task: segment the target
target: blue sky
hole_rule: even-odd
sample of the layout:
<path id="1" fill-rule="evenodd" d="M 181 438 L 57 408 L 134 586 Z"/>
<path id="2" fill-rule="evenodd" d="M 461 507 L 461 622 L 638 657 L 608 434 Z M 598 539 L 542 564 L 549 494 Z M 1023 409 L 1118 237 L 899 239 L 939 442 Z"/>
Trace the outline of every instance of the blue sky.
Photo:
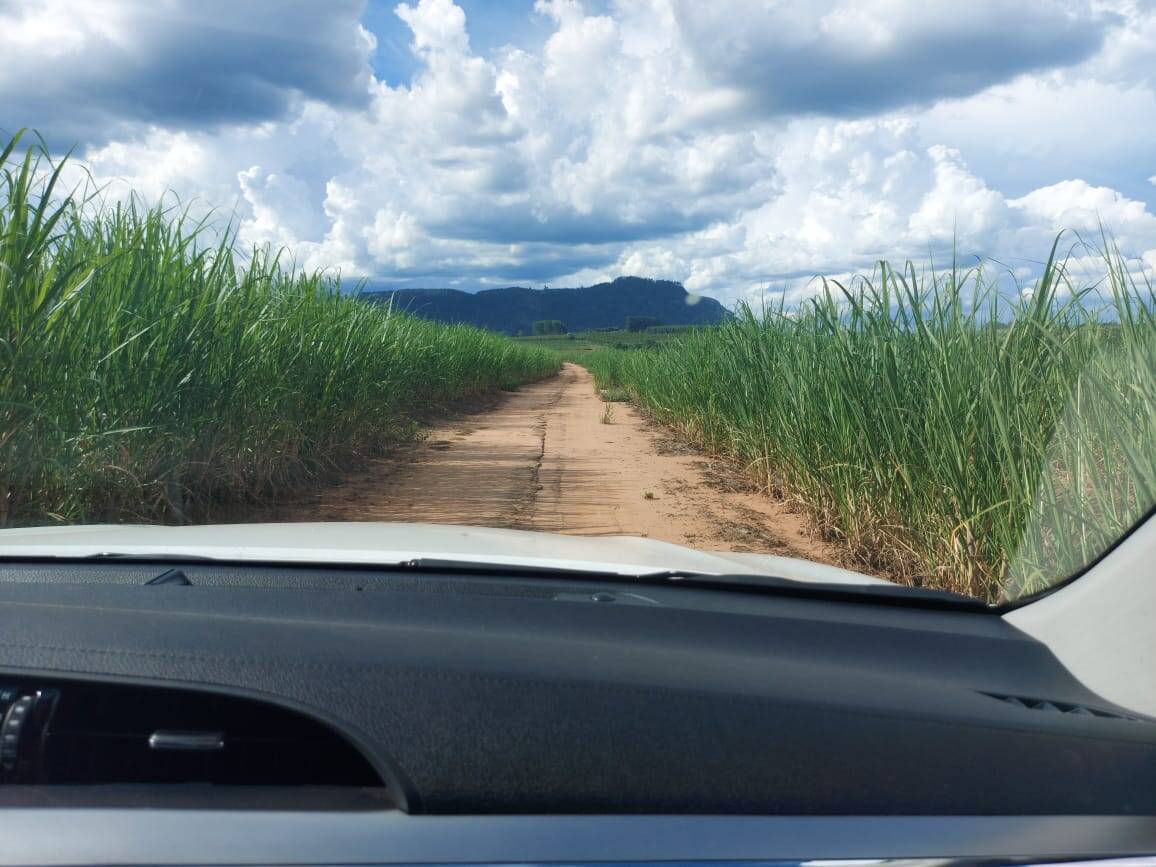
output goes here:
<path id="1" fill-rule="evenodd" d="M 1028 277 L 1058 231 L 1108 228 L 1139 267 L 1156 268 L 1156 5 L 1148 0 L 633 0 L 406 0 L 170 0 L 162 5 L 126 0 L 0 0 L 0 127 L 35 127 L 58 153 L 74 148 L 77 182 L 91 176 L 111 199 L 133 191 L 153 202 L 172 196 L 235 221 L 242 242 L 288 248 L 297 263 L 389 285 L 488 286 L 515 283 L 574 285 L 629 274 L 676 280 L 725 301 L 755 300 L 769 287 L 805 294 L 809 275 L 869 270 L 877 259 L 942 258 L 951 250 L 998 259 Z"/>
<path id="2" fill-rule="evenodd" d="M 552 31 L 547 18 L 533 14 L 534 0 L 511 0 L 504 2 L 489 0 L 462 0 L 458 4 L 463 10 L 468 21 L 471 46 L 479 54 L 487 57 L 508 44 L 531 50 L 538 49 L 549 37 Z M 397 0 L 370 0 L 362 17 L 362 24 L 377 37 L 378 45 L 370 60 L 378 79 L 392 85 L 409 84 L 414 73 L 421 68 L 421 63 L 411 49 L 412 33 L 395 12 Z M 588 9 L 604 9 L 606 3 L 587 4 Z"/>

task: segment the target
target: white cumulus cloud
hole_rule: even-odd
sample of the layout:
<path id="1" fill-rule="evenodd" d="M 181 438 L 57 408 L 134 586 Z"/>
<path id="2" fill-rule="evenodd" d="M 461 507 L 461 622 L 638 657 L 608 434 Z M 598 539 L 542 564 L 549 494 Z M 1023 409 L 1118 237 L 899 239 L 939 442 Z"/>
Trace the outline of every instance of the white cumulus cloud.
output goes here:
<path id="1" fill-rule="evenodd" d="M 290 246 L 297 262 L 396 285 L 568 284 L 631 273 L 672 279 L 727 301 L 756 298 L 770 285 L 804 291 L 811 276 L 869 268 L 877 260 L 989 254 L 1018 268 L 1042 257 L 1057 230 L 1110 231 L 1130 254 L 1156 261 L 1154 80 L 1155 14 L 1149 4 L 1050 0 L 776 2 L 621 0 L 597 14 L 576 0 L 538 0 L 528 12 L 547 31 L 540 40 L 480 52 L 470 40 L 470 19 L 452 0 L 412 0 L 395 5 L 418 67 L 410 80 L 390 86 L 371 72 L 374 37 L 361 25 L 362 1 L 255 0 L 252 4 L 175 0 L 147 7 L 132 0 L 0 0 L 0 53 L 19 61 L 0 68 L 0 119 L 43 128 L 52 143 L 80 142 L 79 157 L 113 196 L 132 188 L 154 201 L 170 190 L 236 219 L 244 242 Z"/>

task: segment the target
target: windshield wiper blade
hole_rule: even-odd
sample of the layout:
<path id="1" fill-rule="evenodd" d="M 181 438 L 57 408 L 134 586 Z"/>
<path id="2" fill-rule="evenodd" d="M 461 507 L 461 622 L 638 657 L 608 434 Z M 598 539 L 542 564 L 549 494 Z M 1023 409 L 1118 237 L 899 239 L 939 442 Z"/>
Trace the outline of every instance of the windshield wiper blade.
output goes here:
<path id="1" fill-rule="evenodd" d="M 769 575 L 745 574 L 714 574 L 683 570 L 659 570 L 640 574 L 588 569 L 547 566 L 514 565 L 435 558 L 416 558 L 383 568 L 417 571 L 446 571 L 490 575 L 510 574 L 531 576 L 535 575 L 608 580 L 654 586 L 681 586 L 702 589 L 789 595 L 838 601 L 873 602 L 958 610 L 987 611 L 993 610 L 981 600 L 953 592 L 887 584 L 866 583 L 862 584 L 811 582 Z"/>
<path id="2" fill-rule="evenodd" d="M 203 562 L 219 562 L 218 558 L 210 556 L 185 553 L 176 554 L 162 553 L 128 553 L 112 551 L 79 555 L 79 557 L 69 554 L 61 555 L 54 559 L 106 560 L 124 562 L 156 562 L 160 563 Z"/>
<path id="3" fill-rule="evenodd" d="M 710 589 L 729 589 L 826 598 L 840 597 L 854 601 L 898 602 L 925 607 L 939 607 L 985 611 L 994 610 L 982 600 L 954 592 L 882 583 L 867 583 L 863 584 L 803 581 L 776 576 L 744 574 L 707 574 L 677 570 L 664 570 L 636 576 L 638 581 L 658 585 L 673 583 Z"/>
<path id="4" fill-rule="evenodd" d="M 562 577 L 585 580 L 598 580 L 654 586 L 680 586 L 707 590 L 758 593 L 835 601 L 847 601 L 993 613 L 997 609 L 976 598 L 947 591 L 881 583 L 860 584 L 805 581 L 770 575 L 748 574 L 714 574 L 683 570 L 658 570 L 642 573 L 590 568 L 506 563 L 447 558 L 420 557 L 391 563 L 332 564 L 347 568 L 416 573 L 444 572 L 488 576 Z M 83 556 L 76 559 L 177 564 L 184 562 L 224 564 L 227 560 L 195 554 L 162 554 L 102 552 Z M 278 561 L 267 564 L 288 567 L 302 565 Z M 253 561 L 245 561 L 246 566 L 262 565 Z M 309 563 L 314 569 L 321 564 Z"/>
<path id="5" fill-rule="evenodd" d="M 633 575 L 598 569 L 537 565 L 496 563 L 487 561 L 460 560 L 448 558 L 437 558 L 422 557 L 390 564 L 382 564 L 378 569 L 421 572 L 442 571 L 491 575 L 511 574 L 518 575 L 552 575 L 572 577 L 631 579 Z"/>

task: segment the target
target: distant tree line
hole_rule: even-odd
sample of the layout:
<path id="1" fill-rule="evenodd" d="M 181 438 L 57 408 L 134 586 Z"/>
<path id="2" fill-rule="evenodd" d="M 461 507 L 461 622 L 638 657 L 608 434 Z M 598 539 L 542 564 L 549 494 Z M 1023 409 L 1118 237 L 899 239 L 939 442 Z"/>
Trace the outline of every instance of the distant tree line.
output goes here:
<path id="1" fill-rule="evenodd" d="M 625 331 L 637 333 L 660 327 L 664 324 L 661 319 L 655 316 L 639 315 L 630 315 L 625 317 Z M 569 333 L 563 320 L 553 319 L 533 321 L 532 326 L 532 333 L 536 336 L 542 336 L 563 335 Z M 586 329 L 591 332 L 613 332 L 619 329 L 612 327 Z M 681 326 L 668 326 L 668 329 L 677 329 Z"/>
<path id="2" fill-rule="evenodd" d="M 629 332 L 641 332 L 653 327 L 663 324 L 658 317 L 639 315 L 626 316 L 625 323 L 625 330 Z"/>
<path id="3" fill-rule="evenodd" d="M 554 320 L 542 320 L 534 321 L 532 326 L 533 334 L 538 336 L 553 335 L 561 335 L 566 333 L 566 328 L 564 323 L 560 320 L 552 319 Z"/>

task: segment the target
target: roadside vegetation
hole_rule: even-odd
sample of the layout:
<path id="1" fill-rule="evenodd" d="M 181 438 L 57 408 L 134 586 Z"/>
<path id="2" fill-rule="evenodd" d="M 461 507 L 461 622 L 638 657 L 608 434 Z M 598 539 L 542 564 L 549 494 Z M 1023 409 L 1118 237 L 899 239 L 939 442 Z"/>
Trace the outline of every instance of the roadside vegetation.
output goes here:
<path id="1" fill-rule="evenodd" d="M 230 230 L 218 232 L 178 211 L 122 203 L 103 210 L 62 188 L 61 171 L 37 146 L 21 152 L 18 137 L 0 150 L 0 516 L 0 526 L 56 522 L 174 520 L 208 515 L 219 500 L 264 500 L 326 471 L 378 451 L 413 432 L 415 416 L 466 397 L 551 375 L 559 365 L 557 354 L 480 330 L 425 322 L 338 294 L 335 278 L 292 270 L 267 251 L 242 255 Z"/>
<path id="2" fill-rule="evenodd" d="M 980 268 L 942 273 L 881 265 L 873 275 L 842 284 L 829 281 L 803 310 L 742 311 L 732 323 L 688 334 L 649 352 L 597 349 L 581 359 L 601 389 L 625 389 L 651 414 L 708 449 L 734 457 L 769 492 L 796 503 L 828 538 L 839 541 L 851 562 L 904 582 L 968 593 L 996 601 L 1039 589 L 1077 571 L 1128 530 L 1156 501 L 1156 298 L 1151 281 L 1106 244 L 1098 256 L 1100 278 L 1079 282 L 1054 249 L 1038 282 L 1013 303 Z"/>
<path id="3" fill-rule="evenodd" d="M 518 337 L 514 339 L 520 343 L 552 349 L 561 353 L 568 360 L 584 363 L 587 353 L 601 348 L 632 349 L 652 349 L 692 332 L 707 331 L 718 326 L 668 326 L 658 325 L 635 331 L 611 328 L 545 335 Z"/>

